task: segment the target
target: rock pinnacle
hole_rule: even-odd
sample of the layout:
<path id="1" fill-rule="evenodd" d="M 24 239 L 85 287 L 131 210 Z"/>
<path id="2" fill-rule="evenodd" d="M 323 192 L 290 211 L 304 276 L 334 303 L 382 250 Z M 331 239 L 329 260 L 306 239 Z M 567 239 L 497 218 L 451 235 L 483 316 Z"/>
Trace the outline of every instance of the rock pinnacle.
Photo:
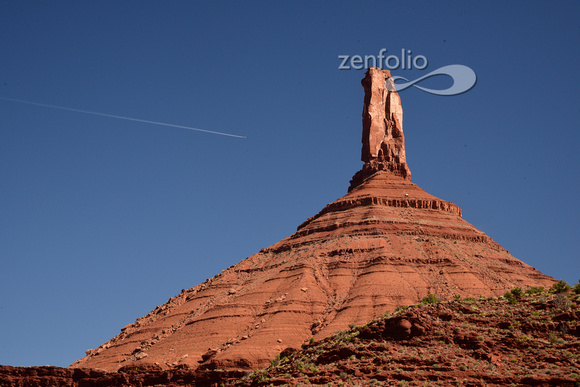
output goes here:
<path id="1" fill-rule="evenodd" d="M 363 114 L 362 113 L 363 128 L 361 160 L 365 163 L 362 169 L 353 177 L 349 191 L 359 185 L 367 178 L 377 172 L 383 170 L 408 180 L 411 180 L 411 173 L 406 161 L 404 138 L 402 121 L 403 115 L 400 97 L 393 87 L 393 82 L 390 71 L 373 67 L 369 68 L 361 82 L 365 92 Z"/>

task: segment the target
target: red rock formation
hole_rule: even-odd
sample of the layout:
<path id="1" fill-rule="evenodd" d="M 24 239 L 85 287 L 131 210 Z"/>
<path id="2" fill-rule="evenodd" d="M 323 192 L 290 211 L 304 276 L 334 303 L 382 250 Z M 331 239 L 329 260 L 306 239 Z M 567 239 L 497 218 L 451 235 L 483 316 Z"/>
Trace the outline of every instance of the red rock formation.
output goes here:
<path id="1" fill-rule="evenodd" d="M 310 341 L 299 350 L 286 349 L 265 369 L 246 373 L 240 370 L 222 370 L 190 369 L 183 365 L 164 370 L 160 366 L 144 364 L 124 366 L 116 372 L 108 372 L 91 369 L 64 369 L 56 367 L 18 367 L 0 366 L 0 386 L 5 387 L 65 387 L 167 386 L 172 387 L 264 386 L 333 385 L 342 383 L 346 385 L 394 385 L 401 381 L 415 381 L 411 385 L 433 384 L 455 385 L 459 379 L 465 385 L 504 386 L 508 385 L 567 386 L 577 385 L 580 380 L 578 373 L 580 353 L 580 295 L 572 291 L 554 294 L 545 290 L 535 289 L 531 294 L 511 291 L 511 298 L 456 299 L 450 302 L 438 303 L 435 298 L 429 297 L 422 303 L 396 311 L 362 326 L 355 326 L 317 341 Z"/>
<path id="2" fill-rule="evenodd" d="M 362 152 L 361 159 L 365 164 L 362 170 L 356 174 L 351 182 L 351 189 L 376 172 L 382 170 L 388 171 L 395 175 L 411 180 L 411 173 L 406 162 L 403 128 L 403 114 L 400 97 L 396 91 L 389 71 L 376 68 L 370 68 L 361 82 L 365 91 L 363 114 L 363 121 Z"/>
<path id="3" fill-rule="evenodd" d="M 551 294 L 543 292 L 539 294 L 521 294 L 509 302 L 504 299 L 467 299 L 435 304 L 419 304 L 397 312 L 387 317 L 374 320 L 367 325 L 346 330 L 318 341 L 310 342 L 294 353 L 287 351 L 267 369 L 254 371 L 251 377 L 233 384 L 239 387 L 301 385 L 393 386 L 402 384 L 413 386 L 433 385 L 496 386 L 578 386 L 580 382 L 580 362 L 580 325 L 577 320 L 580 313 L 580 299 L 579 295 Z"/>
<path id="4" fill-rule="evenodd" d="M 365 107 L 363 115 L 363 170 L 355 175 L 348 194 L 328 205 L 319 213 L 299 226 L 296 233 L 240 262 L 200 285 L 184 291 L 147 315 L 122 329 L 120 334 L 96 349 L 87 351 L 87 355 L 72 366 L 115 370 L 122 366 L 155 363 L 163 367 L 185 364 L 191 367 L 231 369 L 262 367 L 287 347 L 298 347 L 312 336 L 320 338 L 344 329 L 351 323 L 362 324 L 402 305 L 413 304 L 431 292 L 449 300 L 455 293 L 464 296 L 497 296 L 514 287 L 549 286 L 555 281 L 517 259 L 486 235 L 464 220 L 458 206 L 432 196 L 411 182 L 405 158 L 401 108 L 398 95 L 386 89 L 384 84 L 389 72 L 371 68 L 363 82 L 365 89 Z"/>
<path id="5" fill-rule="evenodd" d="M 234 382 L 243 378 L 247 372 L 241 371 L 191 370 L 186 367 L 175 367 L 169 370 L 163 370 L 160 366 L 141 364 L 137 366 L 122 367 L 117 372 L 107 372 L 98 370 L 77 368 L 73 369 L 48 366 L 38 367 L 14 367 L 0 365 L 0 387 L 124 387 L 128 386 L 153 387 L 165 386 L 172 387 L 217 387 L 229 382 Z"/>

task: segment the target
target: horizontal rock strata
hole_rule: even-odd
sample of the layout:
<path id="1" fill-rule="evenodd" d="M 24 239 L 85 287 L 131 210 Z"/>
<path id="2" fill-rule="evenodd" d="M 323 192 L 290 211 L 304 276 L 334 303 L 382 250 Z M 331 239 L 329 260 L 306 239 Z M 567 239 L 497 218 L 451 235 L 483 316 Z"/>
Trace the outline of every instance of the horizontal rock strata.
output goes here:
<path id="1" fill-rule="evenodd" d="M 517 259 L 486 235 L 461 218 L 461 211 L 456 205 L 434 197 L 409 181 L 386 172 L 377 172 L 341 199 L 330 204 L 319 213 L 299 226 L 296 233 L 225 270 L 215 277 L 182 293 L 122 330 L 119 335 L 96 349 L 88 351 L 86 356 L 72 366 L 114 370 L 124 365 L 157 362 L 163 367 L 185 364 L 192 367 L 231 369 L 261 367 L 287 347 L 299 347 L 304 340 L 326 336 L 353 324 L 362 324 L 400 306 L 414 303 L 431 292 L 450 299 L 456 294 L 463 296 L 497 296 L 516 286 L 550 286 L 554 280 Z"/>

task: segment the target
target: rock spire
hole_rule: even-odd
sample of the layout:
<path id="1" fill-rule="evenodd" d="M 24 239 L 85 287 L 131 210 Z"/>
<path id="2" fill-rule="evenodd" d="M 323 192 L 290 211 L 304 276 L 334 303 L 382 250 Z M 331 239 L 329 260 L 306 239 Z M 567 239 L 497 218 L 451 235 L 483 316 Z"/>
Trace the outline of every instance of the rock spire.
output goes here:
<path id="1" fill-rule="evenodd" d="M 383 170 L 410 181 L 411 173 L 406 161 L 404 138 L 402 121 L 403 113 L 400 98 L 394 87 L 394 83 L 390 71 L 372 67 L 369 68 L 361 82 L 365 92 L 363 114 L 363 128 L 361 160 L 366 164 L 353 178 L 349 190 L 359 185 L 367 178 L 377 172 Z"/>

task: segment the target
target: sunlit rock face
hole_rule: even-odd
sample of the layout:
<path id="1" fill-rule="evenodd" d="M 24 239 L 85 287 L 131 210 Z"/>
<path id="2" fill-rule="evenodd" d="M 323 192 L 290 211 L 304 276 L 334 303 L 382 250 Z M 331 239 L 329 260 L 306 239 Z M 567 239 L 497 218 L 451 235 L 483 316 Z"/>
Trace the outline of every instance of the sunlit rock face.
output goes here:
<path id="1" fill-rule="evenodd" d="M 371 175 L 378 171 L 386 171 L 394 175 L 410 180 L 412 176 L 406 161 L 403 127 L 403 112 L 400 98 L 393 85 L 393 81 L 389 71 L 371 67 L 367 72 L 365 77 L 361 82 L 365 92 L 363 112 L 362 117 L 363 127 L 361 159 L 365 164 L 362 169 L 353 178 L 351 182 L 351 190 Z"/>

